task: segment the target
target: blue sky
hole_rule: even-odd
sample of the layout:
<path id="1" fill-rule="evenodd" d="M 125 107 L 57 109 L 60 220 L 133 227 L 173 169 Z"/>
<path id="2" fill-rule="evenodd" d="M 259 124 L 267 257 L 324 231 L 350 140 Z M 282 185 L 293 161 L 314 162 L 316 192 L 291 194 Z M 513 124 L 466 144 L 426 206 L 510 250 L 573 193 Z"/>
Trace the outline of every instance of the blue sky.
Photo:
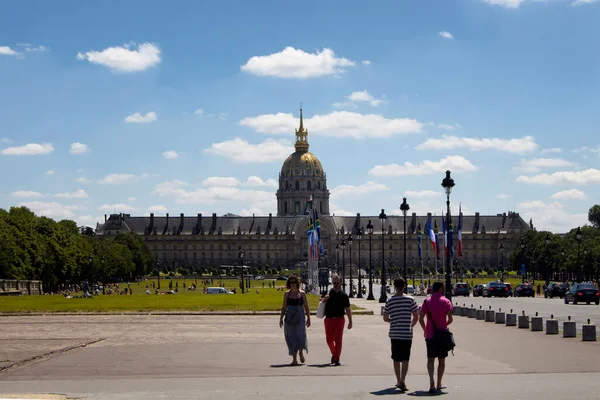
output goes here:
<path id="1" fill-rule="evenodd" d="M 405 195 L 414 212 L 439 214 L 445 205 L 440 184 L 446 169 L 452 169 L 456 184 L 451 201 L 468 213 L 495 214 L 515 209 L 541 229 L 562 232 L 587 221 L 587 210 L 600 195 L 600 147 L 598 142 L 600 77 L 600 2 L 564 0 L 352 1 L 204 1 L 163 2 L 0 1 L 0 208 L 25 204 L 37 213 L 94 226 L 107 212 L 125 212 L 133 215 L 228 212 L 244 215 L 276 213 L 275 185 L 282 162 L 291 151 L 301 101 L 312 152 L 319 157 L 327 173 L 333 211 L 336 215 L 396 213 Z"/>

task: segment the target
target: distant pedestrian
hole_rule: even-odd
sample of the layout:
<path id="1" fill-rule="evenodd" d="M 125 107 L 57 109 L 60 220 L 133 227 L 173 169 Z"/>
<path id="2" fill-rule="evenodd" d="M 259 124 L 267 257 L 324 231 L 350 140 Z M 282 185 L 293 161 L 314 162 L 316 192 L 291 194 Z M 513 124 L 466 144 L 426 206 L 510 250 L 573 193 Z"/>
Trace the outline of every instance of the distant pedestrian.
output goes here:
<path id="1" fill-rule="evenodd" d="M 427 366 L 430 382 L 430 386 L 429 393 L 434 394 L 440 392 L 443 387 L 442 381 L 445 370 L 445 360 L 448 356 L 448 351 L 440 347 L 439 343 L 434 340 L 434 333 L 435 329 L 442 330 L 446 330 L 453 321 L 452 310 L 452 304 L 444 295 L 444 284 L 440 282 L 434 282 L 432 286 L 432 295 L 423 302 L 419 322 L 425 333 L 425 337 L 428 361 Z M 437 381 L 434 381 L 435 358 L 438 358 Z M 427 316 L 427 323 L 425 323 L 425 316 Z"/>
<path id="2" fill-rule="evenodd" d="M 406 281 L 402 278 L 396 278 L 394 281 L 394 287 L 397 293 L 388 299 L 384 308 L 383 320 L 390 323 L 389 335 L 391 342 L 391 356 L 397 381 L 396 387 L 403 391 L 408 391 L 405 381 L 409 366 L 413 335 L 413 328 L 416 324 L 418 320 L 418 307 L 416 302 L 413 297 L 403 294 L 406 287 Z"/>
<path id="3" fill-rule="evenodd" d="M 286 281 L 287 290 L 284 295 L 280 318 L 279 325 L 284 328 L 284 334 L 289 353 L 293 358 L 291 365 L 298 365 L 298 356 L 301 363 L 305 363 L 304 351 L 308 352 L 308 348 L 306 328 L 310 327 L 311 323 L 310 318 L 310 313 L 307 298 L 305 292 L 300 289 L 300 278 L 294 275 L 290 275 Z"/>
<path id="4" fill-rule="evenodd" d="M 345 322 L 345 316 L 348 316 L 348 329 L 352 329 L 352 316 L 348 294 L 341 290 L 341 283 L 338 275 L 334 275 L 332 279 L 333 286 L 328 295 L 324 297 L 322 301 L 326 302 L 324 323 L 327 343 L 330 349 L 331 355 L 331 363 L 339 367 L 342 348 L 343 333 Z"/>

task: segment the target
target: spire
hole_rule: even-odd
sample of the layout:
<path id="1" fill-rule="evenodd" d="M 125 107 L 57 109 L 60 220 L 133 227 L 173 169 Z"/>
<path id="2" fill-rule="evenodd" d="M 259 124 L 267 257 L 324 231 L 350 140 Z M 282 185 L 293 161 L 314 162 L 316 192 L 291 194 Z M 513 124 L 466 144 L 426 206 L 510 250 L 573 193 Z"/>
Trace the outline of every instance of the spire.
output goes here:
<path id="1" fill-rule="evenodd" d="M 296 139 L 295 148 L 297 152 L 308 152 L 309 146 L 307 139 L 308 131 L 304 127 L 303 122 L 303 118 L 302 103 L 300 109 L 300 121 L 299 128 L 295 131 Z"/>

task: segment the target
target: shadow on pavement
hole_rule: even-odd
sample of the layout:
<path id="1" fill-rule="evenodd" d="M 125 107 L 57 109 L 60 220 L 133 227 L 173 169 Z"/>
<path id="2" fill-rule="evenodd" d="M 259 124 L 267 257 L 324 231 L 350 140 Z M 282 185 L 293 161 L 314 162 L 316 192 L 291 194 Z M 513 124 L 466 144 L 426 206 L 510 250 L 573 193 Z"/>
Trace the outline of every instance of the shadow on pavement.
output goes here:
<path id="1" fill-rule="evenodd" d="M 369 392 L 372 394 L 377 396 L 390 395 L 398 394 L 402 394 L 403 392 L 399 390 L 395 387 L 391 387 L 391 388 L 382 389 L 378 391 Z"/>
<path id="2" fill-rule="evenodd" d="M 335 365 L 328 363 L 324 363 L 326 364 L 307 364 L 307 367 L 323 368 L 332 367 Z"/>
<path id="3" fill-rule="evenodd" d="M 443 395 L 447 394 L 446 392 L 438 391 L 435 393 L 429 393 L 429 391 L 421 390 L 419 391 L 415 391 L 407 394 L 410 396 L 421 397 L 434 397 Z"/>
<path id="4" fill-rule="evenodd" d="M 272 368 L 277 368 L 294 367 L 299 367 L 304 365 L 302 364 L 293 364 L 290 363 L 286 364 L 273 364 L 269 366 Z"/>

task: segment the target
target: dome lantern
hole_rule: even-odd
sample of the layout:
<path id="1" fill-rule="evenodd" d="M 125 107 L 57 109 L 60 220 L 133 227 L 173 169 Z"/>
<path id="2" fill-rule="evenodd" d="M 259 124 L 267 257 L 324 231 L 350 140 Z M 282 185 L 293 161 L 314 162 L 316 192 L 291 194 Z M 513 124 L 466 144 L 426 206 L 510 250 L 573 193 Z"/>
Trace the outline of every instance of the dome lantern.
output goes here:
<path id="1" fill-rule="evenodd" d="M 309 148 L 309 145 L 307 140 L 308 132 L 303 126 L 303 122 L 302 107 L 300 109 L 300 120 L 299 129 L 295 130 L 296 138 L 295 148 L 297 152 L 307 152 Z"/>

